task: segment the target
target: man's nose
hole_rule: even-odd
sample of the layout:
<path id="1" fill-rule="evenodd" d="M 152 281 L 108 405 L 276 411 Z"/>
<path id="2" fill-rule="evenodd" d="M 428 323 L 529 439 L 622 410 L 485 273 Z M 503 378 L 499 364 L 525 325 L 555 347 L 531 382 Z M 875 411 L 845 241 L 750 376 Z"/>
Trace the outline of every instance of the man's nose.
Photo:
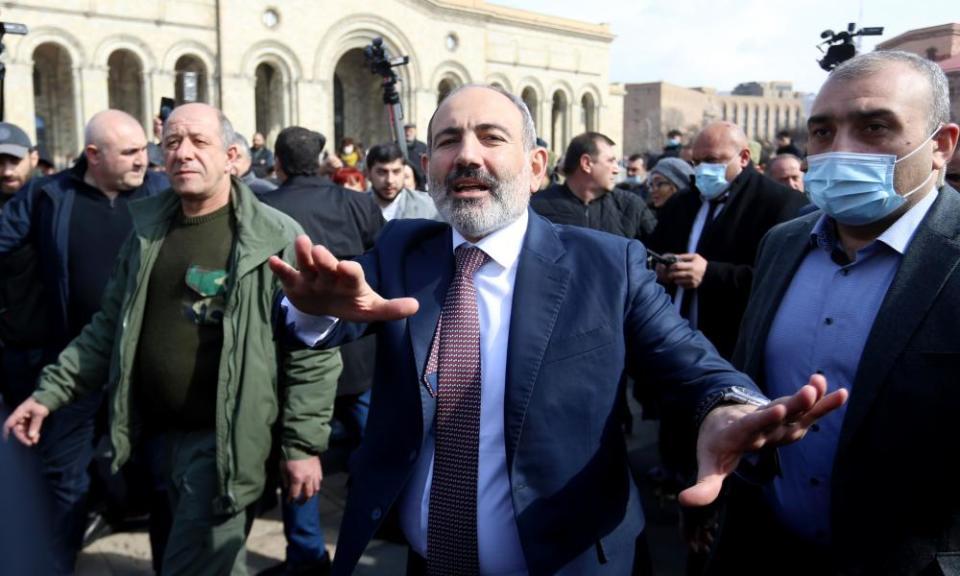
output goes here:
<path id="1" fill-rule="evenodd" d="M 482 164 L 482 145 L 478 139 L 472 134 L 468 134 L 461 140 L 456 160 L 456 163 L 461 166 L 478 166 Z"/>

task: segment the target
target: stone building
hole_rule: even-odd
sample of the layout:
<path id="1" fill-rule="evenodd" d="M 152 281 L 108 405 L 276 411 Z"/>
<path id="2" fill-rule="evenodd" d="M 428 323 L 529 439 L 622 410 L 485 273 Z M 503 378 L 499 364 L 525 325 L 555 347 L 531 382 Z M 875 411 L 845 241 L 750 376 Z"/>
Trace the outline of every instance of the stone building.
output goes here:
<path id="1" fill-rule="evenodd" d="M 804 125 L 804 95 L 794 91 L 791 83 L 781 81 L 764 83 L 752 82 L 738 85 L 731 94 L 720 94 L 715 89 L 705 87 L 687 88 L 663 82 L 627 84 L 623 115 L 624 150 L 626 154 L 637 152 L 656 152 L 663 146 L 668 130 L 677 129 L 691 136 L 698 132 L 703 125 L 716 120 L 728 120 L 741 126 L 749 138 L 765 143 L 773 142 L 776 132 L 784 129 L 794 131 Z"/>
<path id="2" fill-rule="evenodd" d="M 949 83 L 951 106 L 951 117 L 954 122 L 960 122 L 960 23 L 949 23 L 941 25 L 908 31 L 895 37 L 878 44 L 876 50 L 902 50 L 916 54 L 938 63 L 947 75 Z"/>
<path id="3" fill-rule="evenodd" d="M 389 139 L 390 133 L 382 100 L 381 81 L 365 65 L 362 49 L 378 36 L 392 55 L 408 55 L 411 63 L 398 69 L 400 95 L 407 120 L 420 125 L 422 135 L 439 98 L 457 85 L 472 82 L 495 83 L 522 97 L 533 113 L 539 134 L 559 152 L 573 135 L 585 130 L 599 130 L 621 140 L 623 89 L 609 82 L 609 50 L 613 37 L 608 27 L 486 4 L 483 0 L 370 0 L 359 4 L 317 0 L 156 0 L 149 2 L 121 2 L 113 0 L 23 0 L 4 3 L 2 20 L 27 24 L 29 36 L 6 36 L 6 118 L 38 136 L 62 166 L 81 149 L 84 120 L 107 106 L 128 111 L 149 127 L 162 97 L 220 105 L 241 133 L 264 132 L 270 143 L 282 127 L 295 124 L 321 130 L 332 144 L 348 135 L 368 145 Z"/>

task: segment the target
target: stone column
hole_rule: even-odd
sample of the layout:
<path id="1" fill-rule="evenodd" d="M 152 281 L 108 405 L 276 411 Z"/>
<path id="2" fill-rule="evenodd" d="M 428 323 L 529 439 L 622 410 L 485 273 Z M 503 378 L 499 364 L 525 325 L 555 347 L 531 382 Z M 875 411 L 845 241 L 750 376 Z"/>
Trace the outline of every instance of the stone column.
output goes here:
<path id="1" fill-rule="evenodd" d="M 30 136 L 32 142 L 36 143 L 35 111 L 33 77 L 33 63 L 31 58 L 24 61 L 14 60 L 6 62 L 6 73 L 4 85 L 4 120 L 20 127 Z"/>

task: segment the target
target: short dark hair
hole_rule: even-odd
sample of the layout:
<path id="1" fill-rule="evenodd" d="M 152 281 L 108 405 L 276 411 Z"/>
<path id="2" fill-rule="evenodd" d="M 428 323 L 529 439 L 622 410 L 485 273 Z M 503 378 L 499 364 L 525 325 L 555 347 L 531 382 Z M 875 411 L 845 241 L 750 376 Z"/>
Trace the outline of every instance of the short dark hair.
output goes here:
<path id="1" fill-rule="evenodd" d="M 294 126 L 283 129 L 277 137 L 275 145 L 275 153 L 282 166 L 283 171 L 287 176 L 304 175 L 315 175 L 319 170 L 319 158 L 325 145 L 325 137 L 320 133 L 298 126 Z"/>
<path id="2" fill-rule="evenodd" d="M 614 141 L 605 135 L 597 132 L 585 132 L 573 138 L 568 146 L 564 155 L 562 170 L 565 175 L 570 176 L 578 169 L 581 157 L 585 154 L 589 155 L 592 159 L 596 159 L 599 150 L 597 142 L 602 141 L 611 146 L 615 145 Z"/>
<path id="3" fill-rule="evenodd" d="M 776 137 L 779 138 L 792 138 L 791 136 L 791 132 L 788 130 L 781 130 L 776 133 Z"/>
<path id="4" fill-rule="evenodd" d="M 668 131 L 667 136 L 668 138 L 679 137 L 683 138 L 683 134 L 680 130 L 676 129 L 671 129 L 673 130 Z"/>
<path id="5" fill-rule="evenodd" d="M 629 162 L 634 162 L 638 160 L 644 161 L 645 166 L 647 162 L 646 159 L 644 155 L 639 153 L 634 153 L 629 156 L 627 160 L 629 164 Z"/>
<path id="6" fill-rule="evenodd" d="M 369 171 L 377 164 L 386 164 L 391 163 L 397 160 L 403 160 L 406 164 L 406 160 L 398 144 L 393 142 L 376 145 L 370 148 L 366 156 L 366 166 Z"/>

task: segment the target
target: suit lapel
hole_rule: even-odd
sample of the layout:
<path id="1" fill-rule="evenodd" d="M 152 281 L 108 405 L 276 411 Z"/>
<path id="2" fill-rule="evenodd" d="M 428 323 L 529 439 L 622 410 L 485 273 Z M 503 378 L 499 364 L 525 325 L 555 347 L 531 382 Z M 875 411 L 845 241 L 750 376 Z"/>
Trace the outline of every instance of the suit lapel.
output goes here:
<path id="1" fill-rule="evenodd" d="M 838 461 L 845 450 L 849 448 L 858 429 L 862 424 L 873 402 L 881 391 L 890 370 L 921 323 L 948 279 L 960 263 L 960 249 L 956 241 L 960 210 L 960 198 L 950 187 L 943 187 L 924 221 L 919 226 L 877 314 L 863 351 L 841 431 L 838 452 Z"/>
<path id="2" fill-rule="evenodd" d="M 529 225 L 520 255 L 514 292 L 508 343 L 504 407 L 507 469 L 511 470 L 514 456 L 521 433 L 523 423 L 545 351 L 550 340 L 558 314 L 569 284 L 570 270 L 556 265 L 564 250 L 556 231 L 547 221 L 531 212 Z"/>
<path id="3" fill-rule="evenodd" d="M 421 397 L 424 416 L 424 431 L 432 425 L 434 399 L 426 393 L 421 381 L 426 365 L 430 347 L 442 308 L 445 296 L 454 271 L 454 260 L 452 252 L 452 233 L 448 228 L 444 233 L 434 235 L 411 252 L 405 270 L 407 294 L 419 302 L 420 307 L 417 313 L 408 319 L 407 323 L 417 371 L 416 380 Z"/>

